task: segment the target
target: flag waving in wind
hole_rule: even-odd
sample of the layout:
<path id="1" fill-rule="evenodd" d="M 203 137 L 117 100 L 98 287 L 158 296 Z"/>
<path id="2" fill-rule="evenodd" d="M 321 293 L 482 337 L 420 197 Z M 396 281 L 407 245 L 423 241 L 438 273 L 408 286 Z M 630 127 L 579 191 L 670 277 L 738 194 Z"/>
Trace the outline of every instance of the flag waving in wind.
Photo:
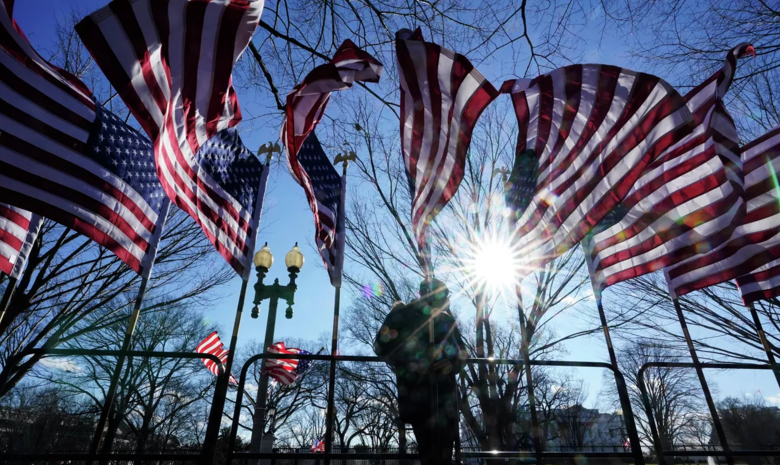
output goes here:
<path id="1" fill-rule="evenodd" d="M 260 162 L 244 148 L 235 128 L 242 118 L 237 97 L 232 84 L 232 68 L 251 38 L 259 21 L 263 6 L 263 1 L 209 2 L 186 0 L 168 2 L 149 0 L 116 0 L 81 21 L 75 28 L 97 63 L 154 142 L 154 156 L 157 175 L 168 197 L 199 224 L 210 241 L 225 259 L 245 280 L 249 278 L 267 173 Z"/>
<path id="2" fill-rule="evenodd" d="M 288 168 L 294 179 L 303 187 L 311 209 L 314 214 L 316 242 L 328 271 L 333 286 L 341 287 L 344 247 L 344 231 L 337 231 L 338 222 L 343 220 L 344 184 L 323 151 L 317 138 L 313 131 L 320 121 L 330 98 L 332 92 L 350 88 L 354 82 L 379 82 L 384 66 L 349 40 L 345 40 L 330 61 L 313 69 L 293 90 L 286 98 L 285 116 L 280 135 L 286 151 Z"/>
<path id="3" fill-rule="evenodd" d="M 18 279 L 23 270 L 30 252 L 43 222 L 43 218 L 25 210 L 5 204 L 0 203 L 0 272 L 4 273 L 13 279 Z"/>
<path id="4" fill-rule="evenodd" d="M 307 181 L 304 185 L 307 197 L 312 196 L 316 204 L 315 212 L 316 242 L 329 274 L 332 286 L 341 287 L 342 270 L 341 268 L 344 251 L 344 231 L 339 229 L 344 213 L 344 181 L 329 160 L 316 136 L 315 132 L 311 132 L 302 145 L 294 160 L 298 165 L 298 172 L 307 177 Z"/>
<path id="5" fill-rule="evenodd" d="M 466 57 L 433 43 L 424 41 L 420 29 L 413 32 L 403 29 L 396 34 L 396 49 L 401 92 L 401 130 L 402 150 L 412 199 L 412 228 L 420 250 L 425 250 L 426 231 L 433 218 L 441 211 L 455 194 L 463 180 L 466 156 L 475 124 L 482 112 L 498 95 L 497 90 L 470 62 Z M 423 262 L 430 259 L 423 252 Z"/>
<path id="6" fill-rule="evenodd" d="M 723 98 L 732 81 L 738 58 L 755 53 L 749 44 L 741 44 L 730 51 L 722 68 L 683 97 L 693 117 L 692 131 L 649 164 L 621 203 L 626 214 L 618 223 L 595 235 L 589 254 L 595 286 L 601 288 L 671 266 L 697 254 L 708 252 L 728 240 L 744 214 L 742 166 L 739 155 L 739 140 L 735 125 L 724 104 Z"/>
<path id="7" fill-rule="evenodd" d="M 296 157 L 304 142 L 319 123 L 329 101 L 332 92 L 351 88 L 354 82 L 379 82 L 384 66 L 368 53 L 359 48 L 351 41 L 346 39 L 336 52 L 330 62 L 316 67 L 288 95 L 286 99 L 285 115 L 280 135 L 287 154 L 288 167 L 296 181 L 306 189 L 308 198 L 307 176 L 301 172 Z M 312 210 L 316 212 L 313 200 L 309 198 Z"/>
<path id="8" fill-rule="evenodd" d="M 43 60 L 30 45 L 10 15 L 11 7 L 0 0 L 0 83 L 0 201 L 53 220 L 77 231 L 110 250 L 136 272 L 149 276 L 167 209 L 160 184 L 155 175 L 149 141 L 114 115 L 92 101 L 90 91 L 77 78 Z"/>
<path id="9" fill-rule="evenodd" d="M 657 77 L 613 66 L 592 64 L 567 66 L 531 80 L 521 79 L 504 82 L 501 92 L 511 94 L 519 125 L 517 153 L 531 151 L 538 160 L 535 192 L 527 209 L 517 212 L 518 249 L 527 259 L 527 270 L 531 271 L 559 256 L 583 238 L 626 194 L 646 166 L 662 152 L 686 134 L 691 116 L 682 98 L 670 85 Z"/>
<path id="10" fill-rule="evenodd" d="M 214 355 L 221 361 L 223 365 L 226 363 L 229 351 L 225 349 L 223 344 L 216 331 L 205 338 L 196 348 L 196 352 L 199 353 Z M 219 374 L 219 367 L 217 363 L 210 359 L 202 359 L 207 369 L 217 377 Z M 231 384 L 239 384 L 231 372 L 229 380 Z"/>
<path id="11" fill-rule="evenodd" d="M 264 371 L 272 378 L 283 385 L 289 385 L 293 383 L 309 368 L 311 361 L 298 359 L 283 358 L 284 355 L 311 355 L 311 353 L 297 348 L 287 348 L 283 342 L 278 342 L 267 348 L 269 354 L 275 354 L 281 358 L 270 358 L 265 360 L 264 365 Z"/>
<path id="12" fill-rule="evenodd" d="M 780 295 L 780 210 L 777 172 L 780 168 L 780 126 L 742 147 L 741 152 L 744 170 L 746 213 L 741 223 L 728 242 L 708 253 L 695 256 L 678 265 L 665 269 L 669 290 L 675 296 L 684 295 L 694 290 L 731 280 L 736 278 L 745 303 Z"/>

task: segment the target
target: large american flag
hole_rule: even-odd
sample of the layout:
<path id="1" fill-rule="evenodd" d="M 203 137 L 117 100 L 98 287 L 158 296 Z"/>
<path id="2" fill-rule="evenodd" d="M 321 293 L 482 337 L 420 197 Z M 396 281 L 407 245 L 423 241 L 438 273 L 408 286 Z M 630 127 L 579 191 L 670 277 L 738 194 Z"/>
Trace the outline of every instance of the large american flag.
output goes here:
<path id="1" fill-rule="evenodd" d="M 283 342 L 278 342 L 267 348 L 268 353 L 280 356 L 279 358 L 270 358 L 265 360 L 264 367 L 265 373 L 272 378 L 283 385 L 289 385 L 293 383 L 310 367 L 311 360 L 304 360 L 283 358 L 284 355 L 311 355 L 311 353 L 297 348 L 287 348 Z"/>
<path id="2" fill-rule="evenodd" d="M 310 205 L 315 205 L 312 209 L 315 216 L 315 239 L 321 256 L 327 268 L 332 286 L 341 287 L 344 246 L 344 236 L 343 225 L 345 186 L 344 182 L 326 155 L 314 131 L 312 131 L 303 144 L 294 160 L 298 163 L 297 171 L 306 177 L 309 181 L 303 185 L 311 187 L 305 190 L 307 197 L 312 196 L 314 201 L 309 199 Z"/>
<path id="3" fill-rule="evenodd" d="M 216 356 L 221 361 L 224 366 L 227 360 L 229 352 L 224 346 L 216 331 L 205 338 L 196 348 L 196 353 L 208 354 Z M 211 359 L 202 359 L 203 362 L 207 369 L 217 377 L 219 374 L 219 365 Z M 231 384 L 239 384 L 231 372 L 229 380 Z"/>
<path id="4" fill-rule="evenodd" d="M 116 0 L 81 21 L 76 29 L 99 66 L 154 142 L 154 152 L 157 174 L 168 197 L 195 220 L 218 251 L 245 280 L 249 278 L 264 190 L 265 175 L 260 162 L 253 156 L 248 156 L 233 129 L 242 118 L 232 80 L 233 67 L 251 38 L 260 18 L 264 1 L 216 1 L 178 0 L 166 1 L 144 0 Z"/>
<path id="5" fill-rule="evenodd" d="M 648 166 L 623 201 L 623 205 L 628 211 L 619 223 L 596 235 L 589 251 L 594 282 L 601 288 L 672 265 L 695 255 L 709 251 L 728 240 L 744 213 L 743 186 L 737 129 L 723 102 L 723 98 L 733 79 L 737 58 L 754 52 L 750 44 L 741 44 L 730 52 L 723 67 L 685 96 L 686 105 L 694 117 L 693 131 L 662 154 Z"/>
<path id="6" fill-rule="evenodd" d="M 424 41 L 420 28 L 412 32 L 404 28 L 396 34 L 396 48 L 401 95 L 401 119 L 400 124 L 402 151 L 412 198 L 412 227 L 420 251 L 426 250 L 426 232 L 430 223 L 456 193 L 463 179 L 466 156 L 476 122 L 482 112 L 498 95 L 498 91 L 465 57 L 434 43 Z M 429 257 L 423 252 L 423 266 L 427 268 Z"/>
<path id="7" fill-rule="evenodd" d="M 9 15 L 10 8 L 0 0 L 0 88 L 0 201 L 52 219 L 81 233 L 110 250 L 137 272 L 145 274 L 150 271 L 161 229 L 165 218 L 162 191 L 151 167 L 151 148 L 148 141 L 118 118 L 92 101 L 89 90 L 77 78 L 49 64 L 36 53 Z"/>
<path id="8" fill-rule="evenodd" d="M 675 296 L 680 296 L 697 289 L 724 282 L 736 278 L 745 303 L 780 295 L 780 190 L 776 173 L 780 168 L 780 126 L 742 147 L 741 154 L 744 170 L 746 214 L 728 242 L 708 253 L 699 255 L 665 270 L 670 291 Z"/>
<path id="9" fill-rule="evenodd" d="M 518 248 L 526 257 L 527 271 L 531 271 L 555 258 L 573 246 L 622 199 L 648 164 L 667 148 L 685 135 L 691 116 L 682 98 L 669 84 L 654 76 L 613 66 L 592 64 L 567 66 L 531 80 L 523 79 L 508 81 L 503 84 L 501 92 L 511 94 L 519 124 L 518 153 L 531 149 L 539 159 L 536 175 L 536 190 L 529 206 L 517 221 Z"/>
<path id="10" fill-rule="evenodd" d="M 42 217 L 25 210 L 6 204 L 0 203 L 0 272 L 4 273 L 13 279 L 18 279 L 22 273 L 31 249 L 36 239 L 43 221 Z"/>

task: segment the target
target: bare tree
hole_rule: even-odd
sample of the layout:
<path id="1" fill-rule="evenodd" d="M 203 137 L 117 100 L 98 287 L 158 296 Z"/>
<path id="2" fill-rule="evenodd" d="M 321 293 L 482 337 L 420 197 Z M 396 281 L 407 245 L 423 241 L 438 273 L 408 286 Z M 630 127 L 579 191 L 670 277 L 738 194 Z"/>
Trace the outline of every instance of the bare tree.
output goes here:
<path id="1" fill-rule="evenodd" d="M 670 2 L 650 2 L 639 0 L 606 0 L 599 3 L 606 13 L 607 25 L 616 26 L 625 33 L 635 57 L 658 74 L 669 78 L 674 85 L 695 87 L 721 66 L 727 51 L 742 42 L 750 42 L 756 47 L 756 59 L 740 61 L 739 71 L 728 97 L 727 103 L 741 130 L 749 138 L 756 137 L 780 122 L 776 90 L 780 81 L 778 70 L 780 66 L 780 11 L 774 3 L 761 0 L 732 0 L 710 1 L 681 0 Z"/>
<path id="2" fill-rule="evenodd" d="M 560 441 L 562 447 L 577 451 L 584 450 L 585 444 L 592 444 L 594 426 L 599 414 L 598 410 L 585 408 L 583 404 L 587 398 L 587 388 L 583 380 L 579 380 L 570 384 L 570 387 L 561 387 L 567 404 L 554 411 L 555 424 Z"/>
<path id="3" fill-rule="evenodd" d="M 773 406 L 767 406 L 762 395 L 746 395 L 742 398 L 728 397 L 718 403 L 718 412 L 724 427 L 730 446 L 735 446 L 747 449 L 762 449 L 775 446 L 780 442 L 780 409 Z M 760 457 L 746 459 L 747 464 L 756 465 L 766 462 Z M 711 443 L 718 444 L 718 437 L 714 434 L 711 438 Z"/>
<path id="4" fill-rule="evenodd" d="M 105 452 L 109 452 L 115 439 L 121 430 L 125 436 L 120 438 L 134 445 L 136 451 L 141 452 L 147 449 L 164 450 L 193 440 L 189 428 L 192 416 L 197 416 L 208 407 L 207 397 L 213 382 L 200 361 L 192 359 L 150 358 L 131 358 L 120 378 L 116 400 L 113 405 L 103 446 Z M 171 306 L 149 313 L 139 322 L 130 350 L 182 352 L 191 352 L 203 335 L 214 330 L 204 325 L 202 316 L 185 307 Z M 87 399 L 91 406 L 88 415 L 97 416 L 104 406 L 105 393 L 116 368 L 116 357 L 82 356 L 71 360 L 67 370 L 56 370 L 43 375 L 44 379 L 57 385 L 63 394 L 78 399 Z M 97 330 L 92 330 L 66 343 L 64 347 L 85 350 L 109 347 L 121 339 L 125 331 L 124 321 Z M 79 322 L 77 328 L 94 326 L 93 321 L 102 319 L 98 309 Z"/>
<path id="5" fill-rule="evenodd" d="M 734 283 L 730 282 L 713 286 L 682 296 L 678 300 L 685 314 L 688 325 L 694 332 L 694 344 L 701 359 L 710 361 L 755 362 L 762 363 L 768 360 L 750 313 L 743 303 Z M 623 310 L 616 318 L 621 328 L 621 336 L 629 339 L 651 335 L 676 349 L 687 350 L 684 338 L 680 331 L 677 313 L 670 298 L 664 277 L 658 273 L 640 277 L 613 287 L 608 291 L 610 300 L 618 301 Z M 756 302 L 757 314 L 762 321 L 770 347 L 776 357 L 780 355 L 780 303 L 777 298 Z"/>
<path id="6" fill-rule="evenodd" d="M 695 440 L 694 430 L 701 426 L 700 419 L 703 408 L 700 398 L 700 386 L 692 370 L 688 369 L 661 367 L 652 367 L 645 370 L 643 381 L 661 442 L 664 450 L 671 450 L 676 446 Z M 619 353 L 619 360 L 621 371 L 625 376 L 641 442 L 648 446 L 652 445 L 653 438 L 644 407 L 638 376 L 640 368 L 647 363 L 656 362 L 675 362 L 681 360 L 678 352 L 658 342 L 640 342 L 629 343 Z M 618 407 L 617 390 L 609 383 L 607 393 Z"/>

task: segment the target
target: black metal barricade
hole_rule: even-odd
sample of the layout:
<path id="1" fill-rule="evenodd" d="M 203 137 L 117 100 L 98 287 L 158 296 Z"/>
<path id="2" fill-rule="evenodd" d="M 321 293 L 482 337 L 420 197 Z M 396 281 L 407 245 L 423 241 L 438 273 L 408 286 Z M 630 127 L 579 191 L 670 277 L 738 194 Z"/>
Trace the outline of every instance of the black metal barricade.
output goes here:
<path id="1" fill-rule="evenodd" d="M 123 460 L 139 464 L 146 461 L 173 462 L 193 462 L 202 463 L 201 454 L 142 453 L 110 453 L 106 454 L 98 453 L 58 453 L 8 453 L 0 454 L 0 464 L 8 462 L 21 462 L 26 463 L 40 461 L 47 463 L 71 463 L 75 461 L 82 461 L 88 464 L 97 461 L 109 460 L 113 462 Z M 26 357 L 31 355 L 62 356 L 117 356 L 124 355 L 128 357 L 199 359 L 208 359 L 214 361 L 219 368 L 219 376 L 225 376 L 224 364 L 215 355 L 198 353 L 141 351 L 93 350 L 53 349 L 36 348 L 22 352 L 11 357 L 7 361 L 6 366 L 15 366 Z M 9 379 L 5 376 L 0 379 L 0 387 L 4 386 Z"/>
<path id="2" fill-rule="evenodd" d="M 319 461 L 346 460 L 415 461 L 419 459 L 418 454 L 398 453 L 334 453 L 330 454 L 290 453 L 283 454 L 238 452 L 234 450 L 238 431 L 238 422 L 248 371 L 257 361 L 274 356 L 271 354 L 259 354 L 250 358 L 242 367 L 236 398 L 235 408 L 226 458 L 228 464 L 255 459 L 315 460 Z M 478 451 L 462 450 L 461 455 L 464 462 L 474 459 L 486 461 L 515 460 L 534 462 L 540 457 L 549 463 L 573 463 L 573 459 L 588 458 L 609 459 L 613 461 L 645 465 L 639 441 L 632 441 L 630 453 L 611 450 L 586 451 L 554 451 L 550 450 L 532 451 Z M 660 464 L 666 464 L 668 456 L 697 457 L 710 456 L 755 457 L 759 456 L 780 457 L 780 446 L 757 450 L 725 450 L 714 447 L 706 449 L 663 450 L 644 383 L 644 376 L 647 369 L 652 367 L 695 368 L 695 363 L 668 363 L 656 362 L 643 365 L 638 374 L 639 386 L 653 437 L 653 446 Z M 0 454 L 0 463 L 10 462 L 61 461 L 81 461 L 89 463 L 101 460 L 147 462 L 191 462 L 208 463 L 211 459 L 200 454 L 122 453 L 97 454 L 81 453 L 30 454 L 22 453 Z M 619 396 L 624 400 L 628 399 L 623 375 L 608 363 L 571 361 L 532 361 L 531 366 L 596 368 L 610 370 L 615 378 Z M 24 357 L 37 354 L 52 356 L 120 356 L 122 351 L 103 350 L 33 349 L 9 358 L 8 365 L 18 364 Z M 216 356 L 208 354 L 169 352 L 131 351 L 124 354 L 131 357 L 177 358 L 190 359 L 210 359 L 218 364 L 221 376 L 225 376 L 224 367 Z M 376 356 L 285 355 L 285 358 L 326 361 L 384 363 Z M 699 367 L 709 369 L 737 369 L 772 370 L 774 365 L 760 364 L 701 363 Z M 483 359 L 472 358 L 466 361 L 471 364 L 477 363 L 511 365 L 524 365 L 523 361 L 514 359 Z M 0 379 L 1 387 L 8 379 Z"/>
<path id="3" fill-rule="evenodd" d="M 409 460 L 419 460 L 418 454 L 348 453 L 315 454 L 309 453 L 286 453 L 282 454 L 239 452 L 234 451 L 238 430 L 240 413 L 248 370 L 258 361 L 266 358 L 279 356 L 272 354 L 257 354 L 247 360 L 241 370 L 230 437 L 228 442 L 227 461 L 229 465 L 235 463 L 243 464 L 248 460 L 262 459 L 323 460 L 326 464 L 332 460 Z M 536 456 L 554 463 L 566 462 L 576 458 L 590 458 L 613 459 L 622 462 L 633 462 L 637 465 L 644 465 L 644 459 L 640 447 L 632 447 L 632 452 L 596 451 L 474 451 L 461 451 L 462 459 L 514 459 L 535 461 Z M 609 370 L 613 373 L 621 400 L 629 400 L 628 393 L 625 388 L 625 382 L 622 374 L 614 369 L 611 364 L 599 362 L 563 361 L 539 361 L 531 360 L 530 366 L 573 367 L 596 368 Z M 385 363 L 377 357 L 367 356 L 294 355 L 285 355 L 285 359 L 319 360 L 323 361 Z M 511 365 L 525 365 L 521 359 L 469 358 L 466 363 L 473 364 L 477 363 Z M 640 444 L 638 439 L 631 444 Z M 534 423 L 533 428 L 539 427 Z"/>
<path id="4" fill-rule="evenodd" d="M 741 449 L 735 450 L 733 448 L 712 446 L 706 449 L 691 449 L 687 448 L 670 450 L 664 449 L 661 441 L 644 379 L 645 373 L 649 368 L 689 368 L 742 370 L 746 369 L 755 370 L 776 370 L 780 365 L 764 364 L 732 363 L 704 363 L 676 362 L 650 362 L 641 366 L 637 376 L 638 383 L 651 432 L 654 451 L 658 459 L 659 465 L 667 464 L 667 456 L 694 457 L 724 457 L 731 459 L 738 457 L 780 457 L 780 447 L 774 447 L 758 450 L 754 449 L 750 450 Z M 714 424 L 721 424 L 716 410 L 712 419 Z"/>

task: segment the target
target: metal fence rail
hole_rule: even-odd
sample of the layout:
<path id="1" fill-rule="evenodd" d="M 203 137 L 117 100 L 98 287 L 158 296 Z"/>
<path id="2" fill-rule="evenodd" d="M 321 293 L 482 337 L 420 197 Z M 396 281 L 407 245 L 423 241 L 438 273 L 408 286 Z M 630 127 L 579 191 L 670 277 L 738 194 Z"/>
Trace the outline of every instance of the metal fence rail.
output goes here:
<path id="1" fill-rule="evenodd" d="M 147 453 L 140 454 L 132 453 L 111 453 L 107 454 L 95 453 L 58 452 L 54 453 L 0 453 L 0 464 L 11 462 L 27 463 L 31 462 L 40 463 L 71 463 L 75 461 L 82 461 L 89 464 L 95 461 L 109 461 L 113 464 L 117 461 L 124 460 L 140 464 L 145 461 L 156 461 L 160 463 L 179 462 L 204 462 L 201 454 Z M 62 356 L 116 356 L 156 358 L 207 359 L 216 362 L 219 369 L 219 377 L 225 376 L 224 364 L 215 355 L 190 352 L 121 351 L 115 350 L 89 350 L 36 348 L 21 352 L 8 358 L 5 368 L 17 366 L 26 357 L 31 355 Z M 0 388 L 4 387 L 8 380 L 8 374 L 10 370 L 5 369 L 6 374 L 0 378 Z"/>
<path id="2" fill-rule="evenodd" d="M 393 462 L 407 464 L 419 462 L 419 455 L 411 453 L 400 453 L 398 449 L 389 449 L 384 452 L 366 452 L 353 449 L 345 453 L 317 454 L 279 449 L 271 453 L 250 453 L 235 450 L 238 428 L 238 421 L 248 373 L 252 365 L 265 358 L 274 356 L 270 354 L 257 354 L 249 359 L 242 367 L 236 398 L 236 405 L 225 458 L 227 463 L 240 463 L 255 459 L 265 459 L 281 464 L 281 460 L 301 463 L 334 460 L 354 462 L 364 460 L 368 463 L 384 463 Z M 620 446 L 586 446 L 585 450 L 565 450 L 559 447 L 546 447 L 541 451 L 528 450 L 510 451 L 484 451 L 465 448 L 461 452 L 463 462 L 505 460 L 536 462 L 538 457 L 551 463 L 573 463 L 573 459 L 600 459 L 644 465 L 641 448 L 633 440 L 631 451 L 620 451 Z M 200 453 L 123 453 L 100 454 L 76 453 L 14 453 L 0 454 L 0 463 L 64 463 L 106 461 L 113 463 L 161 464 L 195 462 L 209 464 L 213 459 Z M 695 363 L 667 363 L 657 362 L 643 365 L 638 374 L 639 386 L 653 437 L 653 447 L 661 464 L 667 464 L 667 456 L 692 457 L 725 456 L 729 454 L 734 457 L 780 457 L 780 444 L 757 449 L 744 449 L 738 448 L 725 451 L 717 446 L 705 448 L 679 448 L 672 450 L 664 450 L 661 444 L 644 382 L 645 373 L 650 367 L 695 368 Z M 8 358 L 8 367 L 17 364 L 27 356 L 39 354 L 49 356 L 120 356 L 122 351 L 107 350 L 33 349 Z M 530 360 L 530 366 L 599 368 L 611 371 L 619 387 L 625 385 L 622 374 L 608 363 L 576 361 L 548 361 Z M 217 363 L 220 369 L 220 376 L 226 376 L 223 365 L 216 356 L 207 354 L 170 352 L 128 351 L 124 356 L 139 357 L 197 359 L 208 359 Z M 376 356 L 286 355 L 285 358 L 326 361 L 384 363 Z M 760 364 L 700 363 L 699 367 L 710 369 L 737 369 L 772 370 L 774 365 Z M 523 360 L 505 359 L 471 358 L 466 361 L 471 364 L 515 365 L 524 366 Z M 618 395 L 628 400 L 628 392 L 619 388 Z M 7 383 L 7 378 L 0 378 L 0 387 Z"/>
<path id="3" fill-rule="evenodd" d="M 653 440 L 653 447 L 660 465 L 668 464 L 667 456 L 694 457 L 698 456 L 705 457 L 725 457 L 732 460 L 737 457 L 780 457 L 780 445 L 769 447 L 765 449 L 737 449 L 733 447 L 725 448 L 715 445 L 697 449 L 685 447 L 668 450 L 663 448 L 644 378 L 646 371 L 650 368 L 689 368 L 742 370 L 746 369 L 755 370 L 777 370 L 780 365 L 766 363 L 762 364 L 734 363 L 706 363 L 674 362 L 650 362 L 641 366 L 637 375 L 637 379 Z M 717 411 L 714 414 L 713 422 L 719 421 Z"/>
<path id="4" fill-rule="evenodd" d="M 644 465 L 644 458 L 640 447 L 632 447 L 631 451 L 561 451 L 555 452 L 544 449 L 540 451 L 461 451 L 462 458 L 509 459 L 534 459 L 538 457 L 553 461 L 578 457 L 589 458 L 605 458 L 620 459 L 624 462 L 633 462 L 638 465 Z M 240 375 L 230 436 L 228 443 L 227 463 L 244 463 L 248 460 L 259 459 L 278 459 L 282 454 L 286 459 L 315 460 L 314 454 L 297 452 L 280 454 L 272 452 L 258 453 L 235 451 L 235 447 L 239 424 L 239 419 L 248 371 L 259 360 L 279 356 L 272 354 L 257 354 L 248 359 L 243 366 Z M 623 375 L 610 364 L 602 362 L 570 361 L 546 361 L 530 360 L 530 366 L 575 367 L 598 368 L 612 371 L 618 387 L 618 393 L 622 400 L 629 400 Z M 334 459 L 340 461 L 347 460 L 419 460 L 418 454 L 390 453 L 333 453 L 327 454 L 317 453 L 316 460 L 324 460 L 326 464 Z M 318 360 L 323 361 L 384 363 L 380 358 L 373 356 L 291 355 L 285 355 L 286 359 Z M 470 364 L 480 363 L 498 365 L 511 365 L 524 366 L 525 362 L 519 359 L 470 358 L 465 361 Z M 638 439 L 631 444 L 640 444 Z"/>

